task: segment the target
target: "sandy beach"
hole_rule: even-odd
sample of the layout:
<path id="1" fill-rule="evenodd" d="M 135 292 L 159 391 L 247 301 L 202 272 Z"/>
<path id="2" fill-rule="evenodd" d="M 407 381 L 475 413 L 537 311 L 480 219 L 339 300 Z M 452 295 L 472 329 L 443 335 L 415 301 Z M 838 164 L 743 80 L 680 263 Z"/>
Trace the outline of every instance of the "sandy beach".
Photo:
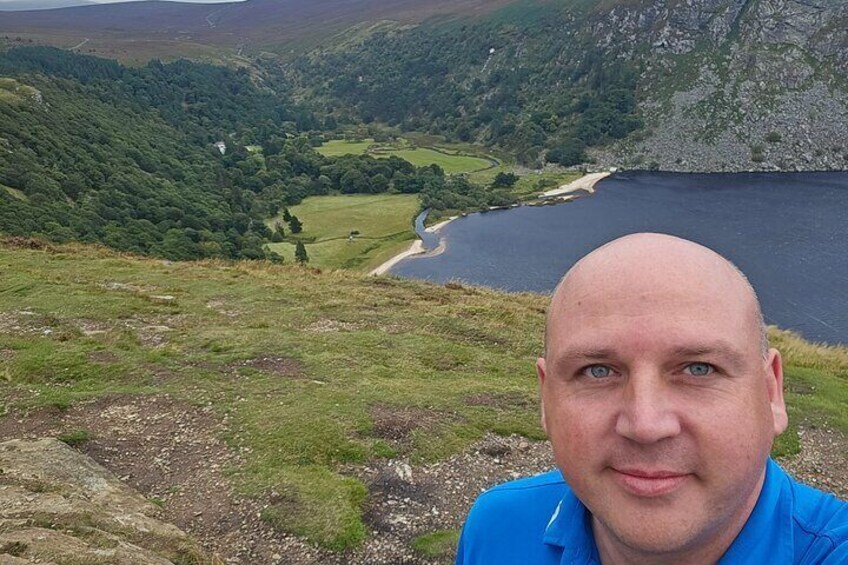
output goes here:
<path id="1" fill-rule="evenodd" d="M 595 184 L 608 176 L 612 173 L 606 172 L 600 172 L 598 173 L 590 173 L 572 182 L 561 186 L 556 189 L 549 190 L 541 194 L 539 198 L 546 198 L 557 197 L 567 195 L 577 191 L 583 190 L 593 194 Z"/>
<path id="2" fill-rule="evenodd" d="M 420 239 L 416 239 L 407 250 L 393 257 L 370 272 L 370 275 L 381 275 L 386 273 L 394 266 L 401 261 L 411 256 L 422 254 L 428 251 L 423 247 L 423 243 Z M 446 220 L 425 229 L 429 233 L 435 233 L 459 216 L 454 216 Z M 430 252 L 434 255 L 440 253 L 444 250 L 444 244 L 440 242 L 439 246 L 434 250 Z"/>

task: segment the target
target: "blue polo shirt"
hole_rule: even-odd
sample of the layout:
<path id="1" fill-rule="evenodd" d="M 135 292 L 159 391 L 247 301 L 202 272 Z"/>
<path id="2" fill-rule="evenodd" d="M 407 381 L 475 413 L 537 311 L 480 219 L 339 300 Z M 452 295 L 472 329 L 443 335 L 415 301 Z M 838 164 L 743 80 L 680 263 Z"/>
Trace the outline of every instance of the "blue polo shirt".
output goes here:
<path id="1" fill-rule="evenodd" d="M 563 480 L 559 470 L 499 485 L 482 494 L 469 512 L 457 552 L 457 565 L 504 565 L 509 564 L 600 565 L 600 557 L 593 537 L 590 514 Z M 829 495 L 795 481 L 773 461 L 769 460 L 762 492 L 745 526 L 720 560 L 719 565 L 749 564 L 848 565 L 848 504 Z"/>

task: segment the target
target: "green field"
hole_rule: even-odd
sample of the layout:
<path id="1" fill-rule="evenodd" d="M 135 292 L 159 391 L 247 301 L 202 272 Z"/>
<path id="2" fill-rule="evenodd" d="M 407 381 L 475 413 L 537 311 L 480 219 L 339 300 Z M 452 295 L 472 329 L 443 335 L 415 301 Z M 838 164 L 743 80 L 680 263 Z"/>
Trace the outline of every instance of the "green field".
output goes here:
<path id="1" fill-rule="evenodd" d="M 315 149 L 320 153 L 326 156 L 337 156 L 349 154 L 359 155 L 367 153 L 377 158 L 387 158 L 391 156 L 396 156 L 406 160 L 418 167 L 436 164 L 449 174 L 469 173 L 492 168 L 494 160 L 472 155 L 447 147 L 411 147 L 404 141 L 394 144 L 376 144 L 371 138 L 361 141 L 355 142 L 344 140 L 332 140 Z"/>
<path id="2" fill-rule="evenodd" d="M 310 266 L 325 268 L 352 268 L 362 270 L 371 270 L 408 247 L 414 238 L 413 219 L 420 205 L 416 195 L 340 195 L 308 198 L 300 205 L 289 209 L 303 224 L 303 232 L 297 237 L 305 242 Z M 289 242 L 269 244 L 270 249 L 283 256 L 286 262 L 294 262 L 295 243 Z M 267 222 L 270 227 L 283 220 L 280 216 Z M 353 230 L 360 233 L 350 242 L 348 236 Z"/>
<path id="3" fill-rule="evenodd" d="M 534 359 L 541 351 L 546 297 L 528 294 L 505 294 L 453 284 L 447 286 L 341 271 L 319 273 L 312 269 L 257 262 L 174 262 L 124 256 L 97 247 L 63 246 L 32 249 L 30 242 L 0 241 L 0 416 L 46 408 L 18 426 L 50 417 L 60 422 L 70 408 L 98 398 L 111 402 L 134 397 L 153 410 L 163 395 L 226 424 L 219 437 L 240 454 L 225 475 L 239 494 L 268 504 L 261 515 L 277 528 L 336 550 L 356 547 L 369 533 L 363 518 L 367 488 L 356 472 L 381 460 L 401 458 L 412 463 L 438 461 L 467 449 L 487 432 L 540 438 Z M 848 433 L 848 348 L 814 346 L 787 333 L 772 331 L 772 339 L 785 354 L 787 400 L 793 425 L 774 448 L 777 455 L 790 455 L 799 449 L 798 429 L 813 425 Z M 453 542 L 450 531 L 458 526 L 459 516 L 432 532 L 422 532 L 413 542 L 416 552 L 440 556 Z M 117 432 L 109 429 L 61 429 L 59 435 L 85 442 L 115 442 Z M 176 485 L 160 502 L 167 515 Z M 393 414 L 402 427 L 385 430 Z"/>
<path id="4" fill-rule="evenodd" d="M 432 164 L 438 165 L 448 174 L 467 173 L 491 167 L 492 163 L 488 160 L 473 156 L 457 154 L 448 154 L 429 148 L 410 148 L 398 150 L 373 152 L 374 157 L 388 157 L 393 155 L 406 160 L 416 166 L 426 166 Z"/>
<path id="5" fill-rule="evenodd" d="M 365 154 L 368 150 L 370 146 L 374 144 L 374 139 L 368 139 L 360 141 L 331 140 L 314 149 L 324 156 L 331 157 L 346 155 L 358 155 Z"/>

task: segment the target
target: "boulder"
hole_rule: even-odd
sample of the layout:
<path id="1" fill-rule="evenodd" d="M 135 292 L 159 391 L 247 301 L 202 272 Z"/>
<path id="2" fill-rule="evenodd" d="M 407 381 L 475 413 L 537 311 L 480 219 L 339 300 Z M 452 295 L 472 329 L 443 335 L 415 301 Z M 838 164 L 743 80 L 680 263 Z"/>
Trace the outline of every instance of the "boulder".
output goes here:
<path id="1" fill-rule="evenodd" d="M 16 565 L 26 563 L 75 563 L 121 565 L 166 565 L 170 563 L 215 564 L 221 561 L 205 554 L 196 541 L 174 526 L 156 518 L 158 508 L 102 466 L 58 440 L 49 438 L 36 440 L 14 440 L 0 443 L 0 565 Z"/>

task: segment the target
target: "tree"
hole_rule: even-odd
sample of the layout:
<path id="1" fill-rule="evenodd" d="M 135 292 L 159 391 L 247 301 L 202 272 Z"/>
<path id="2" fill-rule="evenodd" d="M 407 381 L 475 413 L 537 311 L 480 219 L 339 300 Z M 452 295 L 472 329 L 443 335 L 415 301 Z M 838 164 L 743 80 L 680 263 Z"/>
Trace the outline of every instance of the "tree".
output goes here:
<path id="1" fill-rule="evenodd" d="M 296 245 L 295 256 L 296 261 L 300 264 L 306 264 L 309 260 L 305 246 L 302 241 L 297 241 Z"/>
<path id="2" fill-rule="evenodd" d="M 285 237 L 285 230 L 283 224 L 279 222 L 275 222 L 275 231 L 276 233 L 281 239 Z"/>
<path id="3" fill-rule="evenodd" d="M 288 223 L 289 223 L 290 230 L 292 234 L 297 234 L 302 232 L 302 224 L 296 216 L 292 215 Z"/>
<path id="4" fill-rule="evenodd" d="M 291 215 L 287 207 L 283 209 L 283 211 L 282 218 L 284 222 L 290 222 L 292 216 Z"/>
<path id="5" fill-rule="evenodd" d="M 495 188 L 506 188 L 514 186 L 519 179 L 517 175 L 513 173 L 509 173 L 499 172 L 494 179 L 491 186 Z"/>

